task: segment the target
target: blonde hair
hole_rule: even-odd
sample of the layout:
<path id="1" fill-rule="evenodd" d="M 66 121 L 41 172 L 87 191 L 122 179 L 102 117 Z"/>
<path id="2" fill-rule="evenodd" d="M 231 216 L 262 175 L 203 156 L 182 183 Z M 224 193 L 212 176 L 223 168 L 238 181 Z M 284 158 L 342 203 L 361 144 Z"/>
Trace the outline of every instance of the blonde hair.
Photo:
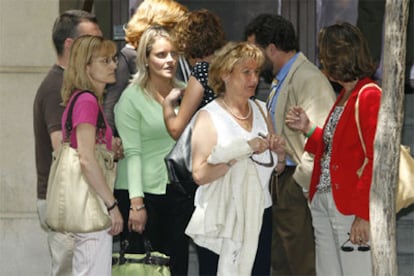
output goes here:
<path id="1" fill-rule="evenodd" d="M 91 63 L 94 58 L 102 56 L 107 57 L 113 57 L 116 53 L 116 46 L 114 42 L 97 36 L 85 35 L 77 38 L 72 44 L 70 54 L 68 66 L 64 71 L 63 82 L 61 93 L 63 104 L 66 105 L 74 92 L 79 89 L 94 92 L 97 97 L 96 88 L 87 74 L 87 66 Z"/>
<path id="2" fill-rule="evenodd" d="M 148 28 L 143 34 L 141 40 L 140 45 L 137 50 L 136 64 L 137 68 L 137 72 L 132 79 L 131 83 L 141 86 L 148 95 L 152 95 L 152 94 L 149 88 L 149 81 L 150 79 L 148 65 L 148 59 L 151 52 L 153 48 L 154 43 L 160 38 L 164 38 L 170 42 L 175 48 L 174 42 L 171 37 L 167 30 L 160 26 L 155 25 Z M 180 87 L 182 86 L 177 79 L 173 76 L 172 83 L 172 87 Z"/>
<path id="3" fill-rule="evenodd" d="M 177 23 L 184 18 L 184 15 L 189 11 L 186 7 L 172 0 L 144 0 L 139 6 L 125 28 L 125 40 L 136 49 L 137 49 L 142 35 L 149 26 L 156 25 L 162 26 L 168 30 L 174 28 Z"/>
<path id="4" fill-rule="evenodd" d="M 210 65 L 208 74 L 209 78 L 208 80 L 208 84 L 217 95 L 224 93 L 225 89 L 225 84 L 222 78 L 223 75 L 230 74 L 233 70 L 236 65 L 245 61 L 251 58 L 255 60 L 258 65 L 259 69 L 263 66 L 265 59 L 263 52 L 255 45 L 251 43 L 245 42 L 228 42 L 225 46 L 215 52 L 214 57 Z"/>

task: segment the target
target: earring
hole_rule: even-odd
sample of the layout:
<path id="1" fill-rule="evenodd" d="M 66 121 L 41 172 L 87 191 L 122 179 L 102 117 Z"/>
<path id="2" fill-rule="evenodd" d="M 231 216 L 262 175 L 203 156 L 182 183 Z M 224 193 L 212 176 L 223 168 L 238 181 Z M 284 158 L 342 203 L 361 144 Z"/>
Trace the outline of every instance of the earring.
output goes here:
<path id="1" fill-rule="evenodd" d="M 148 67 L 148 64 L 145 64 L 145 67 Z"/>

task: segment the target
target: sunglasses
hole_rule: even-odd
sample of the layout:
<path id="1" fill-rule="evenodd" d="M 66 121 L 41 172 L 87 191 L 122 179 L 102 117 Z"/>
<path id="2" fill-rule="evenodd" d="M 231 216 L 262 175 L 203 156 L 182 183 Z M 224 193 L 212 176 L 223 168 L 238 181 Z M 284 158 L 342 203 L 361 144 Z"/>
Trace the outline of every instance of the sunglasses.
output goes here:
<path id="1" fill-rule="evenodd" d="M 267 163 L 256 160 L 253 157 L 253 155 L 250 156 L 250 159 L 257 164 L 265 167 L 272 167 L 274 165 L 274 161 L 273 156 L 270 151 L 269 149 L 268 152 L 270 157 L 270 161 Z"/>
<path id="2" fill-rule="evenodd" d="M 347 243 L 350 243 L 350 239 L 348 238 L 340 247 L 342 251 L 346 252 L 350 252 L 354 251 L 355 247 L 351 245 L 347 245 Z M 370 246 L 366 244 L 367 245 L 359 245 L 357 248 L 358 251 L 365 252 L 370 250 Z"/>
<path id="3" fill-rule="evenodd" d="M 256 160 L 252 157 L 255 155 L 251 155 L 250 158 L 252 161 L 259 165 L 266 167 L 272 167 L 274 165 L 274 161 L 273 156 L 269 148 L 268 152 L 270 157 L 270 161 L 268 162 L 267 163 Z M 267 136 L 259 132 L 259 136 L 265 139 L 266 137 Z"/>

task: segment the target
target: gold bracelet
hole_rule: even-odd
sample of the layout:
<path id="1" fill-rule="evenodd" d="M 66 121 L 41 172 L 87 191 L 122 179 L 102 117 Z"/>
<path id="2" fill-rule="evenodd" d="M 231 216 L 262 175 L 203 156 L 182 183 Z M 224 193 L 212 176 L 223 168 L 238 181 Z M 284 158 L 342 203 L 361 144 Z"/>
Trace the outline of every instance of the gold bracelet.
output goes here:
<path id="1" fill-rule="evenodd" d="M 145 209 L 145 204 L 141 204 L 143 205 L 136 206 L 132 206 L 131 205 L 130 210 L 139 211 Z"/>

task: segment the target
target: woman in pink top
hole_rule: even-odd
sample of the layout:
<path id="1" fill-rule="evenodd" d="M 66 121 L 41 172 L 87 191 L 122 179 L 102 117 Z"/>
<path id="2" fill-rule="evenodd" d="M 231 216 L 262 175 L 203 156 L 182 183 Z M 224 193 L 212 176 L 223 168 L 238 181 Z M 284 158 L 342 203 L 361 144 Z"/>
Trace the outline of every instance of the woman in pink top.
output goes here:
<path id="1" fill-rule="evenodd" d="M 107 183 L 95 156 L 95 143 L 105 141 L 108 150 L 112 150 L 112 132 L 105 118 L 105 133 L 98 132 L 100 137 L 97 137 L 97 122 L 98 114 L 103 112 L 101 105 L 103 95 L 106 84 L 115 82 L 116 59 L 114 57 L 116 53 L 116 47 L 114 43 L 101 37 L 87 35 L 80 37 L 73 42 L 68 66 L 64 73 L 62 92 L 63 105 L 67 105 L 62 117 L 62 125 L 65 124 L 69 107 L 75 96 L 83 91 L 89 91 L 78 96 L 73 106 L 72 121 L 73 130 L 70 135 L 71 146 L 78 150 L 82 172 L 89 184 L 103 200 L 108 209 L 112 222 L 111 228 L 96 232 L 86 233 L 73 233 L 75 240 L 73 260 L 72 264 L 73 275 L 111 275 L 112 236 L 121 233 L 123 226 L 123 220 L 112 192 Z M 62 128 L 63 137 L 66 137 L 65 128 Z"/>

